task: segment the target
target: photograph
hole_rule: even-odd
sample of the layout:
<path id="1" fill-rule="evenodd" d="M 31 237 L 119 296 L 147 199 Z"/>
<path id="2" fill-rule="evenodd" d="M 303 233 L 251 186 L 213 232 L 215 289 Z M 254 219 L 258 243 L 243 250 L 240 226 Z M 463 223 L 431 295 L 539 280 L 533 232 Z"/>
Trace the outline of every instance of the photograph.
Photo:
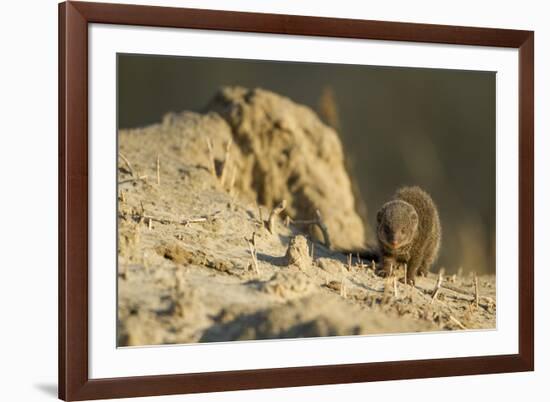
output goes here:
<path id="1" fill-rule="evenodd" d="M 32 0 L 2 3 L 3 23 L 2 126 L 3 216 L 1 368 L 4 374 L 0 399 L 8 402 L 127 400 L 155 402 L 324 402 L 365 400 L 413 402 L 536 401 L 544 398 L 550 376 L 549 307 L 550 251 L 545 222 L 550 223 L 550 157 L 550 95 L 550 25 L 544 3 L 531 0 L 516 4 L 491 0 L 446 8 L 435 0 L 376 2 L 165 0 Z"/>
<path id="2" fill-rule="evenodd" d="M 131 54 L 118 53 L 117 58 L 117 228 L 118 232 L 117 347 L 338 336 L 374 335 L 496 329 L 496 72 L 440 69 Z"/>

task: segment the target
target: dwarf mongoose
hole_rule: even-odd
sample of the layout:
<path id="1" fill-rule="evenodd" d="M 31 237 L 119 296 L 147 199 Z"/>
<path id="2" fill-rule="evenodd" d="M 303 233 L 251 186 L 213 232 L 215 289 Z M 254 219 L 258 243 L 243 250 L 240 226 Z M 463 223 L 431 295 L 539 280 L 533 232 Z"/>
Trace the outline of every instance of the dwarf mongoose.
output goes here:
<path id="1" fill-rule="evenodd" d="M 377 236 L 381 261 L 385 273 L 389 275 L 392 266 L 396 267 L 400 264 L 407 264 L 407 283 L 414 284 L 416 275 L 426 275 L 438 256 L 441 239 L 441 229 L 438 211 L 431 197 L 419 187 L 406 187 L 399 189 L 392 200 L 384 204 L 377 214 Z"/>

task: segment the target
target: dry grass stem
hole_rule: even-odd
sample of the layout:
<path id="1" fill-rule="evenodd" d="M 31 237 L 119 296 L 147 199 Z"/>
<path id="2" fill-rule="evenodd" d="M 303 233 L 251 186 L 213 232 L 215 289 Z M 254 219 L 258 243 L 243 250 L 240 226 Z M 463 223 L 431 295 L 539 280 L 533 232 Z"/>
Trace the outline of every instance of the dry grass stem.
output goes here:
<path id="1" fill-rule="evenodd" d="M 147 181 L 145 180 L 149 177 L 146 175 L 145 175 L 135 178 L 126 179 L 118 182 L 119 185 L 127 183 L 131 183 L 141 181 Z"/>
<path id="2" fill-rule="evenodd" d="M 144 221 L 145 217 L 145 209 L 143 203 L 143 201 L 140 201 L 141 213 L 139 217 L 138 215 L 138 221 L 140 224 Z"/>
<path id="3" fill-rule="evenodd" d="M 393 284 L 393 280 L 394 278 L 390 276 L 387 276 L 384 281 L 383 298 L 383 302 L 384 304 L 388 302 L 390 300 L 391 296 L 394 292 Z"/>
<path id="4" fill-rule="evenodd" d="M 148 220 L 147 221 L 148 226 L 152 224 L 153 221 L 158 222 L 162 224 L 170 224 L 181 225 L 185 226 L 192 223 L 200 223 L 208 221 L 209 217 L 190 218 L 179 220 L 174 220 L 169 218 L 165 218 L 153 216 L 145 213 L 142 202 L 141 205 L 141 212 L 128 215 L 132 218 L 137 219 L 141 224 L 144 220 Z M 127 216 L 125 213 L 120 216 Z"/>
<path id="5" fill-rule="evenodd" d="M 264 225 L 263 215 L 262 213 L 262 209 L 260 205 L 256 203 L 257 208 L 258 210 L 258 214 L 259 220 L 262 225 Z"/>
<path id="6" fill-rule="evenodd" d="M 128 159 L 121 153 L 118 153 L 119 157 L 123 160 L 126 165 L 127 168 L 131 175 L 134 176 L 134 171 L 132 166 Z"/>
<path id="7" fill-rule="evenodd" d="M 209 167 L 212 175 L 216 178 L 217 178 L 217 176 L 215 164 L 215 160 L 214 156 L 212 143 L 209 137 L 208 136 L 205 140 L 207 145 L 209 158 L 210 165 Z"/>
<path id="8" fill-rule="evenodd" d="M 475 297 L 475 295 L 468 291 L 460 288 L 456 286 L 448 284 L 442 284 L 441 287 L 455 292 L 464 295 L 469 296 L 473 298 Z"/>
<path id="9" fill-rule="evenodd" d="M 251 255 L 253 266 L 256 273 L 257 274 L 259 274 L 259 267 L 257 259 L 257 252 L 256 248 L 255 237 L 256 233 L 254 231 L 251 238 L 252 239 L 249 239 L 245 238 L 249 247 L 249 251 Z"/>
<path id="10" fill-rule="evenodd" d="M 318 208 L 316 211 L 316 216 L 317 220 L 316 223 L 322 232 L 323 234 L 325 246 L 329 249 L 331 248 L 331 243 L 327 226 L 324 224 L 321 213 Z"/>
<path id="11" fill-rule="evenodd" d="M 347 298 L 347 293 L 345 283 L 345 279 L 343 278 L 341 282 L 340 291 L 340 296 L 344 298 Z"/>
<path id="12" fill-rule="evenodd" d="M 156 165 L 156 169 L 157 185 L 160 185 L 160 159 L 158 154 L 157 153 Z"/>
<path id="13" fill-rule="evenodd" d="M 435 286 L 433 291 L 432 292 L 431 303 L 433 303 L 436 299 L 440 291 L 443 280 L 443 270 L 440 270 L 438 278 Z"/>
<path id="14" fill-rule="evenodd" d="M 268 218 L 267 225 L 267 229 L 268 229 L 270 233 L 274 234 L 275 232 L 275 220 L 277 216 L 285 210 L 286 206 L 286 200 L 283 199 L 280 204 L 273 208 Z"/>
<path id="15" fill-rule="evenodd" d="M 195 218 L 185 219 L 180 222 L 180 224 L 184 225 L 184 226 L 189 224 L 192 223 L 198 223 L 205 222 L 209 219 L 205 217 L 200 217 L 202 218 Z"/>
<path id="16" fill-rule="evenodd" d="M 462 324 L 459 320 L 454 317 L 455 316 L 450 315 L 449 317 L 450 321 L 451 321 L 459 327 L 464 330 L 465 330 L 468 328 Z"/>
<path id="17" fill-rule="evenodd" d="M 220 176 L 220 181 L 223 187 L 225 185 L 225 181 L 228 169 L 229 160 L 231 145 L 232 147 L 232 139 L 229 139 L 229 140 L 226 145 L 224 160 L 222 163 L 221 167 Z"/>

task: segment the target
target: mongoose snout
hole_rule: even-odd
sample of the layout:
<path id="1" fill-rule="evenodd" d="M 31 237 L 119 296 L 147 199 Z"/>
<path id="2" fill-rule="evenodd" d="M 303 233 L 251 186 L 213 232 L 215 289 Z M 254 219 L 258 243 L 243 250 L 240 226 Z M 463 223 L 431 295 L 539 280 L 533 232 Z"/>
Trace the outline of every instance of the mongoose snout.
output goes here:
<path id="1" fill-rule="evenodd" d="M 393 249 L 398 249 L 412 242 L 416 233 L 418 225 L 418 214 L 412 205 L 403 201 L 390 201 L 384 205 L 377 215 L 378 231 L 378 239 L 386 247 Z"/>

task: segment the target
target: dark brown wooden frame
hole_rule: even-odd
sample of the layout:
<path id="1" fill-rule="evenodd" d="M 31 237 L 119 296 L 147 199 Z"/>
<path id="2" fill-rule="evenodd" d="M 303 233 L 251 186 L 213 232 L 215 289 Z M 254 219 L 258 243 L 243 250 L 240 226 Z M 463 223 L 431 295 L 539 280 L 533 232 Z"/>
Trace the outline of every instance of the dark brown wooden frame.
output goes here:
<path id="1" fill-rule="evenodd" d="M 76 400 L 237 390 L 449 376 L 526 371 L 534 371 L 534 200 L 534 32 L 528 31 L 325 18 L 143 6 L 74 2 L 59 4 L 59 398 L 66 400 Z M 88 27 L 89 23 L 99 23 L 303 35 L 505 47 L 519 49 L 519 300 L 519 354 L 512 355 L 304 367 L 101 379 L 89 379 L 88 374 L 88 74 Z"/>

